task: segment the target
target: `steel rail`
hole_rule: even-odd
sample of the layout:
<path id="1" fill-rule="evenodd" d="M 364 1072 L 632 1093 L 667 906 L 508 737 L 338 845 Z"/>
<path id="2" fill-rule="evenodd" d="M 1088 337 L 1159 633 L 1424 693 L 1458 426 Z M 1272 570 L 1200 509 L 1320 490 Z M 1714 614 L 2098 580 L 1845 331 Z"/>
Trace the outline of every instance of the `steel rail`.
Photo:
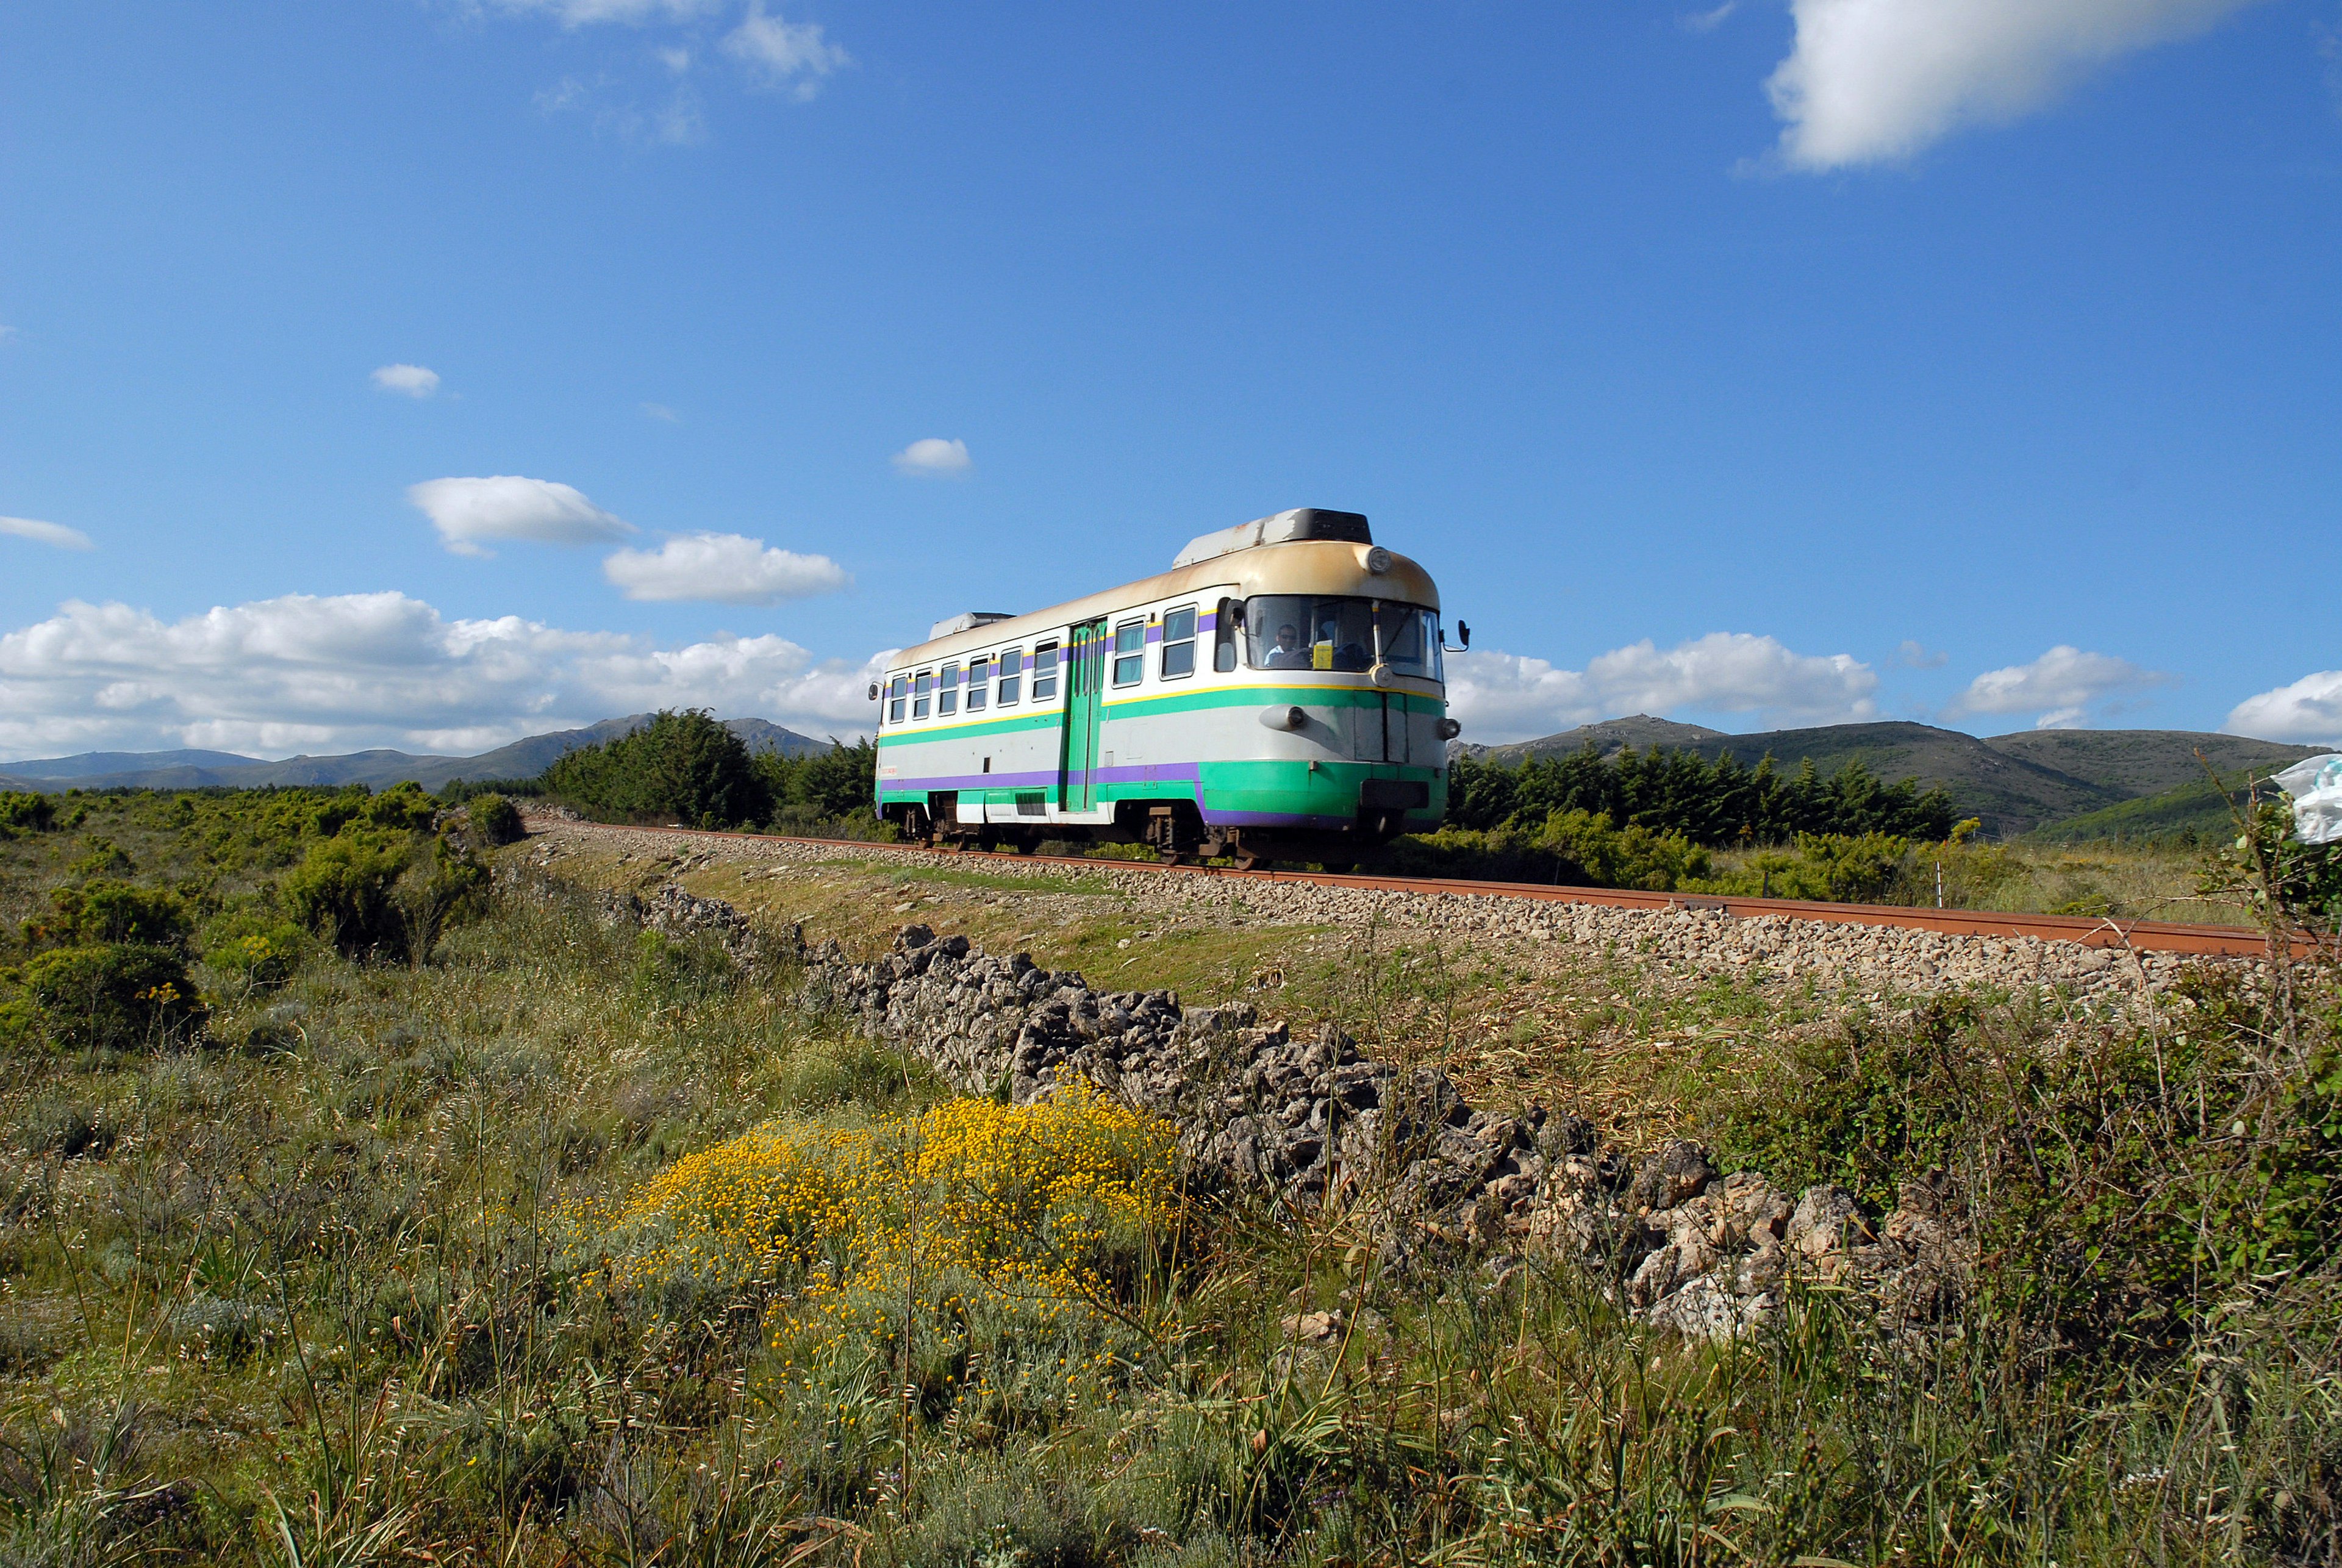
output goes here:
<path id="1" fill-rule="evenodd" d="M 1019 865 L 1056 864 L 1086 870 L 1113 869 L 1231 879 L 1242 883 L 1278 882 L 1450 896 L 1505 898 L 1643 910 L 1710 912 L 1735 918 L 1777 917 L 1817 923 L 1917 930 L 1975 937 L 2070 942 L 2086 946 L 2203 956 L 2269 958 L 2277 940 L 2254 928 L 2052 914 L 1991 912 L 1596 888 L 1463 879 L 1395 877 L 1341 873 L 1232 868 L 998 852 L 863 840 L 822 838 L 663 826 L 564 823 L 568 825 L 696 838 L 726 839 L 878 851 L 950 861 L 996 860 Z M 2309 938 L 2295 937 L 2290 944 L 2293 957 L 2311 957 L 2318 948 Z"/>

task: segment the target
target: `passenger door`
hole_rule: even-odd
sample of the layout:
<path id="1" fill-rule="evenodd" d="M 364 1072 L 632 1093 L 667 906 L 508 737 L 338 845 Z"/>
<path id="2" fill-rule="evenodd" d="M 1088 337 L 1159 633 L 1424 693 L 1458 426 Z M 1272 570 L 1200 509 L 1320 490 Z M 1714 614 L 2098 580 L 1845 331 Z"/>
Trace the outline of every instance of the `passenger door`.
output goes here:
<path id="1" fill-rule="evenodd" d="M 1097 793 L 1096 779 L 1102 714 L 1100 711 L 1107 644 L 1105 619 L 1076 624 L 1068 637 L 1064 747 L 1060 775 L 1059 807 L 1070 813 L 1094 810 Z"/>

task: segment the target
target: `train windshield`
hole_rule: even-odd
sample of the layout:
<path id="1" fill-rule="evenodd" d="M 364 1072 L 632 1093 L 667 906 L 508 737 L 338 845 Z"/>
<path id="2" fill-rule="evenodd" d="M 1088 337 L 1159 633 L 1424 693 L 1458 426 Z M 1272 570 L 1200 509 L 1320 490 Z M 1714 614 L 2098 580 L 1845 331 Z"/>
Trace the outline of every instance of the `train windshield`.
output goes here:
<path id="1" fill-rule="evenodd" d="M 1254 670 L 1306 669 L 1366 672 L 1379 659 L 1401 674 L 1444 681 L 1437 612 L 1413 605 L 1359 597 L 1309 595 L 1256 595 L 1243 604 L 1247 662 Z"/>

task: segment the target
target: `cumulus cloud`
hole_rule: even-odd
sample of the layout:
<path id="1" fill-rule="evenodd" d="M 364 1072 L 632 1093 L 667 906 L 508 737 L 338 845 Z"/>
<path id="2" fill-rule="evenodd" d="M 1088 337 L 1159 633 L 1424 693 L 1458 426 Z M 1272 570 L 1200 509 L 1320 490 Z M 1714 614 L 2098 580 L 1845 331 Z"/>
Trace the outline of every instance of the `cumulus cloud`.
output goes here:
<path id="1" fill-rule="evenodd" d="M 2287 685 L 2247 698 L 2230 713 L 2221 727 L 2227 733 L 2302 744 L 2342 744 L 2342 670 L 2314 673 Z"/>
<path id="2" fill-rule="evenodd" d="M 850 576 L 828 556 L 799 554 L 766 545 L 762 540 L 729 534 L 702 533 L 668 539 L 657 551 L 621 550 L 604 560 L 604 575 L 630 599 L 641 601 L 694 601 L 766 605 L 784 600 L 836 591 L 850 584 Z"/>
<path id="3" fill-rule="evenodd" d="M 86 551 L 95 548 L 92 540 L 80 530 L 55 523 L 12 516 L 0 516 L 0 534 L 17 537 L 59 548 Z"/>
<path id="4" fill-rule="evenodd" d="M 739 25 L 724 38 L 721 46 L 726 55 L 743 63 L 766 87 L 789 87 L 798 100 L 808 100 L 817 95 L 823 78 L 853 63 L 845 48 L 826 42 L 821 25 L 814 24 L 792 24 L 765 12 L 763 0 L 750 0 L 749 9 Z"/>
<path id="5" fill-rule="evenodd" d="M 821 661 L 785 637 L 718 635 L 674 649 L 623 634 L 568 631 L 516 617 L 448 621 L 429 604 L 393 592 L 322 597 L 297 594 L 215 609 L 170 623 L 124 604 L 65 603 L 52 618 L 0 636 L 0 756 L 188 745 L 278 754 L 385 745 L 442 754 L 481 750 L 521 736 L 665 706 L 707 706 L 725 715 L 756 714 L 813 734 L 861 733 L 872 720 L 864 692 L 884 662 Z"/>
<path id="6" fill-rule="evenodd" d="M 568 544 L 607 543 L 623 539 L 637 532 L 631 524 L 596 506 L 579 491 L 565 484 L 514 475 L 481 477 L 446 477 L 410 485 L 408 500 L 429 517 L 449 551 L 462 555 L 486 556 L 482 540 L 515 539 Z"/>
<path id="7" fill-rule="evenodd" d="M 2028 664 L 1989 671 L 1975 678 L 1947 709 L 1947 717 L 2035 713 L 2035 727 L 2044 729 L 2080 727 L 2088 721 L 2092 710 L 2118 694 L 2167 684 L 2174 677 L 2143 668 L 2118 657 L 2060 644 Z"/>
<path id="8" fill-rule="evenodd" d="M 377 388 L 419 399 L 427 398 L 434 394 L 441 385 L 441 376 L 426 367 L 404 363 L 383 365 L 374 370 L 370 377 Z"/>
<path id="9" fill-rule="evenodd" d="M 893 456 L 891 462 L 899 472 L 918 476 L 941 477 L 960 477 L 971 470 L 971 459 L 964 440 L 929 437 L 915 441 Z"/>
<path id="10" fill-rule="evenodd" d="M 1779 152 L 1791 167 L 1820 170 L 1907 158 L 1965 125 L 2007 123 L 2046 105 L 2078 77 L 2124 53 L 2202 32 L 2254 0 L 1791 0 L 1796 35 L 1791 51 L 1766 84 L 1776 112 L 1786 124 Z"/>
<path id="11" fill-rule="evenodd" d="M 1582 672 L 1559 668 L 1547 661 L 1489 650 L 1447 656 L 1449 703 L 1471 740 L 1487 744 L 1533 737 L 1625 714 L 1682 710 L 1756 714 L 1767 726 L 1855 721 L 1875 716 L 1877 677 L 1870 666 L 1847 654 L 1822 656 L 1796 654 L 1770 636 L 1718 632 L 1661 651 L 1648 639 L 1598 655 Z"/>

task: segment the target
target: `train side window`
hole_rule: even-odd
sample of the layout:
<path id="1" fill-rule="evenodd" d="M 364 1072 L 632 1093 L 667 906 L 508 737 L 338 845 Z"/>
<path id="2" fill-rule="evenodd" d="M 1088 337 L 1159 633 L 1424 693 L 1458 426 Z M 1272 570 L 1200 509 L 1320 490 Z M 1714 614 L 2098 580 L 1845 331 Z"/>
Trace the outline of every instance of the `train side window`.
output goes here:
<path id="1" fill-rule="evenodd" d="M 1196 609 L 1191 605 L 1166 612 L 1162 624 L 1162 647 L 1159 670 L 1163 678 L 1176 678 L 1191 675 L 1195 668 Z"/>
<path id="2" fill-rule="evenodd" d="M 1143 674 L 1146 624 L 1143 620 L 1131 620 L 1119 624 L 1115 630 L 1112 683 L 1117 686 L 1137 684 Z"/>
<path id="3" fill-rule="evenodd" d="M 933 672 L 919 672 L 914 679 L 912 714 L 914 720 L 921 720 L 929 717 L 935 680 Z"/>
<path id="4" fill-rule="evenodd" d="M 1015 705 L 1019 702 L 1023 657 L 1020 650 L 1012 648 L 1004 651 L 1000 658 L 1000 674 L 996 706 L 1006 707 Z M 1036 680 L 1036 701 L 1039 696 Z"/>
<path id="5" fill-rule="evenodd" d="M 989 657 L 979 657 L 970 662 L 967 672 L 966 712 L 973 714 L 986 709 L 994 666 Z"/>
<path id="6" fill-rule="evenodd" d="M 939 687 L 936 710 L 939 716 L 952 715 L 957 711 L 960 676 L 960 668 L 956 661 L 941 666 L 938 678 Z"/>
<path id="7" fill-rule="evenodd" d="M 1242 602 L 1231 599 L 1224 599 L 1219 602 L 1216 618 L 1213 669 L 1217 673 L 1231 673 L 1238 667 L 1237 641 L 1243 616 Z"/>
<path id="8" fill-rule="evenodd" d="M 887 717 L 888 724 L 901 724 L 905 719 L 906 699 L 908 683 L 906 677 L 898 675 L 890 682 Z"/>
<path id="9" fill-rule="evenodd" d="M 1056 695 L 1058 685 L 1059 644 L 1053 640 L 1036 645 L 1032 660 L 1034 700 L 1038 703 L 1053 700 Z"/>

